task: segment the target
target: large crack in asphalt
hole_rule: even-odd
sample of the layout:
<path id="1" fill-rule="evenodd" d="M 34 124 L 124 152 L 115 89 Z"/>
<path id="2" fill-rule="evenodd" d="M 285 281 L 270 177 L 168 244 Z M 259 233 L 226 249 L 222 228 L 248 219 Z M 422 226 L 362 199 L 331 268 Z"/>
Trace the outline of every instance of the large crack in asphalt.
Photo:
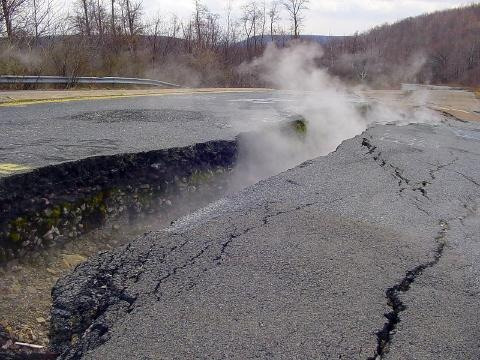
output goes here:
<path id="1" fill-rule="evenodd" d="M 440 260 L 445 250 L 447 233 L 449 229 L 449 223 L 445 220 L 439 220 L 440 229 L 435 239 L 437 246 L 433 253 L 433 259 L 427 262 L 421 264 L 406 272 L 404 277 L 397 283 L 385 291 L 385 296 L 387 300 L 387 304 L 392 310 L 384 315 L 387 320 L 382 329 L 376 333 L 377 339 L 377 347 L 373 355 L 366 360 L 376 360 L 383 359 L 388 352 L 395 331 L 398 324 L 401 320 L 401 313 L 407 309 L 407 305 L 401 300 L 401 295 L 409 291 L 412 285 L 419 276 L 421 276 L 426 269 L 434 267 Z M 368 138 L 363 138 L 361 146 L 368 148 L 367 155 L 373 155 L 373 160 L 378 163 L 383 169 L 388 165 L 393 171 L 392 176 L 398 180 L 399 192 L 400 196 L 403 196 L 404 191 L 408 188 L 414 193 L 419 191 L 424 199 L 431 201 L 427 193 L 427 186 L 431 185 L 431 181 L 436 180 L 436 173 L 449 166 L 453 165 L 458 159 L 457 158 L 446 164 L 436 165 L 434 169 L 429 170 L 430 180 L 424 180 L 419 182 L 415 182 L 405 176 L 403 170 L 397 166 L 388 162 L 388 160 L 382 157 L 382 153 L 378 150 L 378 146 L 374 146 Z M 413 196 L 413 205 L 420 211 L 431 217 L 430 212 L 421 207 L 419 197 Z"/>
<path id="2" fill-rule="evenodd" d="M 406 272 L 405 276 L 396 284 L 386 290 L 385 295 L 387 299 L 387 304 L 392 310 L 384 315 L 387 320 L 381 330 L 377 332 L 377 347 L 373 356 L 368 358 L 368 360 L 375 360 L 382 359 L 389 351 L 389 346 L 392 340 L 397 324 L 401 321 L 400 314 L 407 309 L 407 305 L 400 298 L 401 294 L 408 292 L 412 284 L 425 270 L 434 266 L 440 261 L 444 251 L 446 243 L 445 239 L 450 225 L 445 221 L 440 221 L 440 225 L 441 229 L 435 238 L 437 245 L 432 260 L 428 262 L 421 264 Z"/>
<path id="3" fill-rule="evenodd" d="M 425 180 L 417 181 L 408 178 L 405 174 L 405 170 L 390 162 L 382 156 L 382 152 L 378 148 L 378 146 L 373 145 L 370 140 L 364 137 L 362 141 L 362 146 L 368 149 L 367 155 L 372 155 L 374 161 L 378 163 L 383 168 L 387 167 L 393 170 L 391 173 L 392 177 L 398 180 L 399 193 L 402 197 L 405 190 L 409 189 L 414 193 L 419 192 L 421 196 L 427 200 L 430 200 L 428 193 L 428 188 L 436 178 L 436 173 L 448 167 L 454 165 L 458 160 L 458 156 L 451 161 L 445 164 L 428 164 L 435 167 L 432 169 L 428 170 L 430 178 Z M 413 198 L 417 201 L 421 201 L 416 197 Z M 423 212 L 427 212 L 423 209 L 418 209 Z"/>

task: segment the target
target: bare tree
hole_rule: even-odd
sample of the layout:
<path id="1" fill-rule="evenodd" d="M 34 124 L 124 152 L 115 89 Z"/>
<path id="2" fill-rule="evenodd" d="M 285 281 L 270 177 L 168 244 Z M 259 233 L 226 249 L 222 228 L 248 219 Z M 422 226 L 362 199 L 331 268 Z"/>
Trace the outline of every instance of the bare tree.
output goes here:
<path id="1" fill-rule="evenodd" d="M 271 2 L 270 8 L 268 12 L 269 21 L 270 31 L 271 40 L 274 41 L 274 36 L 276 32 L 275 28 L 275 24 L 280 20 L 280 13 L 279 4 L 278 0 L 275 0 Z"/>
<path id="2" fill-rule="evenodd" d="M 225 33 L 225 49 L 229 46 L 230 42 L 230 38 L 232 27 L 232 0 L 227 0 L 227 3 L 225 9 L 226 26 Z"/>
<path id="3" fill-rule="evenodd" d="M 160 37 L 163 33 L 163 20 L 159 13 L 152 18 L 151 23 L 146 27 L 146 31 L 148 42 L 150 46 L 151 67 L 154 72 L 157 61 L 157 56 L 159 52 L 159 41 Z"/>
<path id="4" fill-rule="evenodd" d="M 261 18 L 260 17 L 261 29 L 261 45 L 264 45 L 264 41 L 265 31 L 267 20 L 267 15 L 266 0 L 263 0 L 262 5 L 260 12 Z"/>
<path id="5" fill-rule="evenodd" d="M 239 22 L 234 19 L 232 14 L 233 10 L 232 0 L 228 0 L 225 9 L 225 18 L 226 22 L 224 32 L 223 47 L 223 51 L 224 61 L 227 63 L 231 62 L 234 56 L 234 51 L 235 47 L 234 44 L 237 40 Z"/>
<path id="6" fill-rule="evenodd" d="M 177 40 L 177 35 L 180 30 L 181 26 L 180 27 L 180 22 L 176 15 L 172 15 L 171 19 L 170 20 L 169 27 L 167 27 L 165 35 L 167 35 L 166 36 L 162 52 L 162 54 L 165 58 L 169 53 L 174 51 L 173 45 Z"/>
<path id="7" fill-rule="evenodd" d="M 90 36 L 91 34 L 90 20 L 89 7 L 89 1 L 87 0 L 81 0 L 81 4 L 83 8 L 83 18 L 85 26 L 85 32 L 87 36 Z"/>
<path id="8" fill-rule="evenodd" d="M 11 39 L 14 37 L 14 31 L 15 25 L 14 23 L 15 19 L 23 9 L 26 4 L 27 0 L 1 0 L 1 17 L 3 20 L 8 38 Z"/>
<path id="9" fill-rule="evenodd" d="M 195 6 L 194 19 L 193 19 L 196 37 L 196 43 L 197 47 L 201 48 L 203 45 L 203 34 L 202 29 L 204 26 L 204 19 L 206 16 L 208 12 L 207 8 L 202 4 L 200 0 L 195 0 Z"/>
<path id="10" fill-rule="evenodd" d="M 70 18 L 71 25 L 75 28 L 78 33 L 83 35 L 90 36 L 92 35 L 92 30 L 91 23 L 93 0 L 75 0 L 74 5 L 74 16 Z"/>
<path id="11" fill-rule="evenodd" d="M 109 13 L 108 15 L 109 0 L 77 0 L 75 3 L 74 12 L 75 16 L 71 19 L 73 27 L 79 32 L 77 33 L 90 37 L 94 35 L 98 36 L 103 39 L 109 28 Z M 43 1 L 53 1 L 51 0 L 40 0 Z"/>
<path id="12" fill-rule="evenodd" d="M 135 1 L 129 0 L 123 0 L 122 7 L 122 11 L 124 24 L 124 28 L 128 31 L 125 32 L 132 37 L 140 32 L 142 27 L 141 23 L 142 9 L 142 1 L 140 0 Z"/>
<path id="13" fill-rule="evenodd" d="M 107 18 L 107 12 L 106 7 L 104 3 L 104 0 L 95 0 L 95 1 L 92 5 L 92 19 L 94 23 L 95 27 L 95 33 L 99 35 L 102 40 L 104 35 L 105 35 L 106 29 L 105 23 L 108 21 Z"/>
<path id="14" fill-rule="evenodd" d="M 114 37 L 116 34 L 116 25 L 115 0 L 111 0 L 111 32 Z"/>
<path id="15" fill-rule="evenodd" d="M 51 68 L 55 69 L 56 74 L 62 76 L 67 76 L 73 78 L 80 76 L 86 72 L 89 66 L 88 55 L 88 49 L 87 45 L 88 39 L 84 37 L 72 36 L 67 35 L 69 31 L 68 29 L 64 29 L 60 32 L 65 36 L 61 36 L 57 42 L 53 43 L 51 49 L 49 49 L 48 61 Z"/>
<path id="16" fill-rule="evenodd" d="M 292 29 L 294 38 L 298 38 L 300 34 L 300 30 L 304 19 L 302 16 L 303 11 L 308 9 L 309 0 L 283 0 L 283 5 L 287 11 L 289 15 L 292 22 Z"/>
<path id="17" fill-rule="evenodd" d="M 150 47 L 150 59 L 153 72 L 160 57 L 166 58 L 176 50 L 173 47 L 176 41 L 177 34 L 180 28 L 180 25 L 177 17 L 174 14 L 168 23 L 164 18 L 158 13 L 150 19 L 151 20 L 145 28 L 145 32 L 147 36 L 147 43 Z"/>
<path id="18" fill-rule="evenodd" d="M 26 28 L 31 27 L 31 33 L 33 37 L 35 42 L 38 42 L 39 38 L 46 34 L 51 33 L 54 22 L 55 13 L 54 8 L 53 0 L 31 0 L 27 14 L 28 18 L 26 20 Z"/>
<path id="19" fill-rule="evenodd" d="M 250 6 L 246 5 L 242 7 L 242 15 L 241 19 L 244 36 L 247 50 L 249 50 L 250 42 L 254 26 L 254 22 L 252 20 L 252 12 Z"/>
<path id="20" fill-rule="evenodd" d="M 263 38 L 266 20 L 265 19 L 266 11 L 262 11 L 262 9 L 258 4 L 257 0 L 251 0 L 242 7 L 242 14 L 241 21 L 243 26 L 244 34 L 246 38 L 246 46 L 249 51 L 251 46 L 253 42 L 253 48 L 255 53 L 257 52 L 259 40 L 257 35 L 261 35 L 261 38 Z"/>

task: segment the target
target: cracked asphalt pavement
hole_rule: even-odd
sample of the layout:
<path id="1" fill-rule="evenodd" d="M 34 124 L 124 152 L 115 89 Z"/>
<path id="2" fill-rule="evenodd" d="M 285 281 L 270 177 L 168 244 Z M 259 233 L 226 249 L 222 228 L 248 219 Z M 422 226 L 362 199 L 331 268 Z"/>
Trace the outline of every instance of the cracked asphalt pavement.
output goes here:
<path id="1" fill-rule="evenodd" d="M 232 140 L 240 131 L 251 130 L 260 122 L 285 119 L 285 104 L 294 100 L 296 96 L 270 91 L 243 92 L 191 94 L 121 98 L 107 100 L 77 101 L 61 103 L 50 103 L 0 108 L 0 164 L 12 164 L 8 169 L 23 171 L 34 168 L 87 158 L 93 156 L 132 153 L 176 147 L 182 147 L 212 140 Z"/>
<path id="2" fill-rule="evenodd" d="M 61 353 L 60 359 L 335 359 L 480 359 L 480 282 L 479 245 L 480 221 L 480 125 L 448 121 L 440 125 L 374 126 L 356 138 L 345 141 L 334 153 L 307 162 L 228 197 L 175 222 L 167 229 L 146 234 L 124 247 L 100 255 L 77 267 L 73 273 L 59 281 L 53 291 L 52 330 L 52 349 Z"/>

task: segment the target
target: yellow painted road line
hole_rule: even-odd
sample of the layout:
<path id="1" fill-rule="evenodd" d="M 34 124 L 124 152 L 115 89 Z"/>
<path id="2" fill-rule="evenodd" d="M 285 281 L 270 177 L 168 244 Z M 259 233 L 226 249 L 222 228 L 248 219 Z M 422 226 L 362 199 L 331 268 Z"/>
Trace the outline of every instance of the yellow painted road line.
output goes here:
<path id="1" fill-rule="evenodd" d="M 438 106 L 437 108 L 441 110 L 454 111 L 460 112 L 468 114 L 473 113 L 465 110 L 453 108 L 445 107 Z"/>
<path id="2" fill-rule="evenodd" d="M 12 173 L 18 172 L 25 171 L 30 169 L 30 167 L 23 165 L 8 163 L 0 163 L 0 174 L 5 175 L 14 174 Z"/>
<path id="3" fill-rule="evenodd" d="M 54 99 L 41 99 L 19 100 L 14 100 L 0 103 L 0 107 L 16 107 L 40 104 L 49 103 L 61 103 L 75 101 L 105 100 L 111 99 L 143 97 L 151 97 L 175 95 L 175 96 L 182 95 L 205 94 L 243 93 L 252 93 L 269 91 L 270 89 L 228 89 L 223 90 L 203 90 L 181 91 L 158 93 L 130 94 L 123 94 L 88 96 L 71 97 Z"/>

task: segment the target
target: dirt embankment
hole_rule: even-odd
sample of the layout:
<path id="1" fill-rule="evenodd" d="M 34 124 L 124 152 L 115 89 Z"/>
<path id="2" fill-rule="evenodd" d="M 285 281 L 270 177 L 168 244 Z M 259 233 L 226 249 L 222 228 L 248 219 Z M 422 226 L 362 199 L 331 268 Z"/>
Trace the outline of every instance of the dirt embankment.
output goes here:
<path id="1" fill-rule="evenodd" d="M 97 157 L 40 169 L 0 179 L 0 329 L 6 334 L 4 343 L 0 343 L 0 356 L 27 356 L 22 347 L 14 346 L 17 341 L 44 346 L 48 345 L 48 337 L 51 300 L 50 292 L 57 279 L 91 256 L 103 251 L 115 248 L 150 230 L 165 227 L 173 220 L 219 198 L 227 191 L 230 172 L 237 156 L 237 142 L 233 141 L 213 141 L 182 148 L 174 148 L 144 153 Z"/>

